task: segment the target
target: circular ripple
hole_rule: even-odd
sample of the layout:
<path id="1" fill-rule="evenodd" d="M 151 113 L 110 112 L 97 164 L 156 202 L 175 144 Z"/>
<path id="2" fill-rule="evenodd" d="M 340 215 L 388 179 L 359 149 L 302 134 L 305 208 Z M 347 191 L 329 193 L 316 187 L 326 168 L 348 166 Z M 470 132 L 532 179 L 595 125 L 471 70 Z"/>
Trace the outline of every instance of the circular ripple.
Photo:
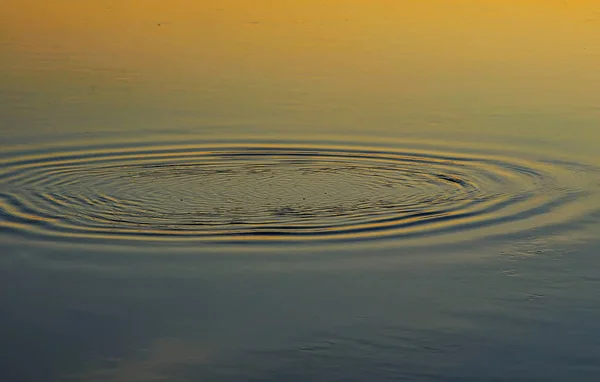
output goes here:
<path id="1" fill-rule="evenodd" d="M 579 190 L 561 180 L 568 171 L 556 165 L 520 162 L 501 158 L 461 156 L 427 152 L 409 152 L 343 147 L 232 144 L 228 145 L 183 145 L 138 148 L 128 147 L 12 154 L 2 160 L 0 170 L 0 228 L 24 234 L 58 239 L 147 240 L 211 242 L 215 241 L 234 242 L 286 240 L 344 240 L 382 238 L 433 237 L 437 235 L 470 232 L 470 236 L 488 235 L 491 227 L 498 233 L 505 233 L 513 222 L 528 221 L 529 228 L 549 223 L 540 218 L 573 201 Z"/>

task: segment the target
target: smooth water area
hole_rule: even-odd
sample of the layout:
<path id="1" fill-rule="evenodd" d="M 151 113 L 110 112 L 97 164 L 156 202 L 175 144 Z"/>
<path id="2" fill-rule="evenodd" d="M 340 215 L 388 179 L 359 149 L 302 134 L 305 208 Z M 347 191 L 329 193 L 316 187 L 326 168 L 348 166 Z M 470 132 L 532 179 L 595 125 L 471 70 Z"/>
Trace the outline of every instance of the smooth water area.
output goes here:
<path id="1" fill-rule="evenodd" d="M 173 1 L 7 1 L 0 18 L 0 381 L 597 381 L 600 377 L 600 259 L 600 70 L 600 6 L 593 1 L 399 1 Z"/>

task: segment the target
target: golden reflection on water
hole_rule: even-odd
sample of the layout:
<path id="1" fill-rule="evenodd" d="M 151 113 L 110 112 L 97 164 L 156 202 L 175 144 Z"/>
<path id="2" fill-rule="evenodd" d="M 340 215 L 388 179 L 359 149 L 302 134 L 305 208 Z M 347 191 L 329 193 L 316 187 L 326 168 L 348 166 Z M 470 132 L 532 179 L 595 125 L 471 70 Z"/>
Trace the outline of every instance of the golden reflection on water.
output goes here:
<path id="1" fill-rule="evenodd" d="M 334 134 L 352 131 L 378 131 L 397 136 L 403 131 L 428 127 L 438 131 L 485 132 L 492 135 L 525 136 L 572 140 L 572 128 L 576 128 L 580 138 L 568 147 L 580 149 L 597 137 L 597 95 L 600 91 L 600 7 L 596 1 L 452 1 L 438 0 L 418 1 L 223 1 L 72 1 L 8 0 L 0 14 L 1 92 L 9 102 L 2 108 L 15 127 L 34 118 L 47 120 L 56 129 L 143 129 L 147 127 L 212 124 L 261 126 L 267 134 L 284 134 L 301 129 L 327 129 Z"/>
<path id="2" fill-rule="evenodd" d="M 306 66 L 305 71 L 320 70 L 359 69 L 356 63 L 346 62 L 346 68 L 331 67 L 351 57 L 366 65 L 365 72 L 387 64 L 403 63 L 416 70 L 423 63 L 429 63 L 421 72 L 439 71 L 446 77 L 449 70 L 469 70 L 468 64 L 488 64 L 503 70 L 532 71 L 536 73 L 545 68 L 560 69 L 568 74 L 570 69 L 596 69 L 595 63 L 584 50 L 598 50 L 600 23 L 599 5 L 594 1 L 545 1 L 542 6 L 538 1 L 427 1 L 419 2 L 313 1 L 235 1 L 207 2 L 185 1 L 166 2 L 149 0 L 124 2 L 103 1 L 89 2 L 69 1 L 53 2 L 8 0 L 1 17 L 5 39 L 18 54 L 56 54 L 58 58 L 81 60 L 80 65 L 114 65 L 136 69 L 180 66 L 192 71 L 207 69 L 227 73 L 245 63 L 259 69 L 277 69 L 283 71 Z M 282 67 L 274 65 L 283 62 L 289 63 Z"/>

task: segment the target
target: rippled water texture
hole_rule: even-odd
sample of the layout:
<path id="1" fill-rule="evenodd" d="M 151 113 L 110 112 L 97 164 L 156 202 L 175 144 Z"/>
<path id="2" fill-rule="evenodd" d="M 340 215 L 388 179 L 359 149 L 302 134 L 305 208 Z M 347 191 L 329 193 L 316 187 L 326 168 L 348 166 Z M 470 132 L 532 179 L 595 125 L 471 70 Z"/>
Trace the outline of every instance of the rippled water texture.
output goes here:
<path id="1" fill-rule="evenodd" d="M 23 235 L 60 240 L 80 240 L 97 239 L 119 241 L 147 240 L 238 243 L 274 241 L 342 241 L 393 238 L 421 238 L 424 243 L 431 238 L 446 235 L 448 240 L 456 240 L 459 233 L 472 231 L 471 235 L 503 234 L 515 231 L 525 221 L 531 229 L 561 222 L 551 215 L 572 207 L 585 192 L 575 180 L 591 170 L 581 166 L 517 160 L 508 157 L 480 156 L 429 151 L 393 150 L 373 147 L 243 143 L 206 145 L 189 143 L 164 146 L 126 147 L 48 150 L 41 153 L 22 151 L 3 157 L 0 180 L 2 227 Z M 562 219 L 573 218 L 563 214 Z"/>
<path id="2" fill-rule="evenodd" d="M 0 0 L 0 382 L 141 382 L 164 381 L 257 382 L 413 382 L 600 382 L 600 0 L 214 0 Z"/>

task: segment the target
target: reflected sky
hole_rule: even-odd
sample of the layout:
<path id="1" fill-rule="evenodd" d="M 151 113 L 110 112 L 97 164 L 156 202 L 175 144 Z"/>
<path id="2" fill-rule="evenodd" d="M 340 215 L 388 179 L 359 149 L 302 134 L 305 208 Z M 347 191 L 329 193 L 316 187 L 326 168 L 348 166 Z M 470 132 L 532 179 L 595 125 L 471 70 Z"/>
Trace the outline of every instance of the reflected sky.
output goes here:
<path id="1" fill-rule="evenodd" d="M 244 1 L 201 2 L 191 1 L 145 1 L 49 2 L 9 0 L 0 16 L 0 36 L 3 112 L 9 132 L 18 132 L 23 126 L 43 132 L 172 129 L 213 125 L 250 128 L 267 135 L 350 131 L 399 137 L 427 129 L 452 135 L 478 134 L 477 140 L 505 140 L 522 143 L 531 140 L 548 140 L 592 156 L 594 148 L 588 144 L 597 137 L 600 49 L 600 9 L 595 1 L 523 1 L 517 2 L 495 1 L 330 1 L 254 1 L 251 6 Z"/>

